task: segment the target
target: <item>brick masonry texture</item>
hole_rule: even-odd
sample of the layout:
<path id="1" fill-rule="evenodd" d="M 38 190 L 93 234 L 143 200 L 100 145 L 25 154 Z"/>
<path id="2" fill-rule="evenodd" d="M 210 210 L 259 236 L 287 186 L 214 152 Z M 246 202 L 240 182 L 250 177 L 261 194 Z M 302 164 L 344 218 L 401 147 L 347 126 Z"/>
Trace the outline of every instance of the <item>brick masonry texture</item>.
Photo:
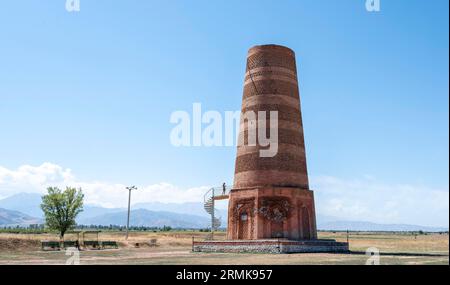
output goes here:
<path id="1" fill-rule="evenodd" d="M 256 105 L 252 105 L 248 107 L 245 106 L 242 110 L 243 114 L 244 113 L 248 111 L 252 111 L 256 113 L 256 115 L 258 111 L 266 111 L 266 118 L 270 118 L 270 114 L 267 112 L 274 111 L 278 111 L 278 118 L 279 120 L 283 120 L 300 123 L 301 121 L 301 117 L 298 109 L 288 106 L 284 105 L 268 104 L 258 104 Z"/>
<path id="2" fill-rule="evenodd" d="M 298 98 L 299 94 L 298 85 L 289 82 L 273 80 L 269 80 L 267 81 L 254 81 L 254 84 L 246 84 L 244 90 L 243 99 L 246 99 L 255 96 L 266 94 L 277 94 L 289 96 L 294 98 Z"/>
<path id="3" fill-rule="evenodd" d="M 289 106 L 298 110 L 300 109 L 300 102 L 298 98 L 294 98 L 292 97 L 279 94 L 266 94 L 262 95 L 254 96 L 244 99 L 242 105 L 244 107 L 249 107 L 253 105 L 262 104 L 281 104 Z"/>
<path id="4" fill-rule="evenodd" d="M 274 177 L 273 186 L 280 185 L 289 185 L 301 188 L 308 188 L 307 169 L 300 104 L 295 55 L 293 51 L 286 47 L 275 45 L 266 45 L 262 46 L 256 46 L 250 49 L 248 55 L 246 73 L 246 81 L 252 80 L 251 84 L 245 84 L 242 106 L 242 111 L 266 112 L 267 117 L 269 111 L 278 111 L 278 153 L 275 157 L 269 158 L 259 157 L 260 147 L 256 146 L 253 152 L 248 148 L 238 147 L 235 165 L 235 175 L 245 172 L 254 171 L 277 171 L 278 178 Z M 234 184 L 235 188 L 254 186 L 268 186 L 267 178 L 257 174 L 248 176 L 249 180 L 243 182 L 244 176 L 235 176 Z M 248 137 L 249 133 L 247 120 L 242 117 L 240 135 L 245 146 L 249 146 Z M 273 78 L 280 75 L 287 78 L 292 82 Z M 270 134 L 270 124 L 266 121 L 266 134 Z M 292 175 L 292 171 L 297 173 L 300 175 Z M 254 82 L 255 76 L 260 78 Z M 288 175 L 283 175 L 283 170 Z"/>
<path id="5" fill-rule="evenodd" d="M 290 70 L 296 73 L 297 72 L 295 60 L 291 60 L 295 57 L 295 55 L 292 50 L 278 46 L 279 48 L 273 48 L 269 45 L 264 46 L 260 46 L 260 49 L 254 48 L 249 50 L 249 54 L 247 60 L 247 70 L 254 69 L 260 67 L 282 67 Z"/>
<path id="6" fill-rule="evenodd" d="M 229 203 L 228 224 L 227 234 L 229 239 L 236 240 L 249 240 L 273 238 L 287 238 L 293 240 L 308 240 L 317 239 L 317 234 L 315 217 L 314 196 L 312 191 L 295 187 L 283 186 L 279 185 L 275 186 L 260 187 L 256 188 L 252 187 L 232 190 Z M 269 175 L 265 173 L 270 178 L 266 181 L 273 181 Z M 280 184 L 285 183 L 281 181 Z"/>
<path id="7" fill-rule="evenodd" d="M 300 148 L 304 148 L 304 142 L 302 134 L 300 131 L 285 129 L 278 129 L 278 143 L 281 144 L 288 144 L 297 146 Z M 249 136 L 249 134 L 247 130 L 241 133 L 243 134 L 239 134 L 244 136 L 244 145 L 248 145 L 249 144 L 248 140 Z M 270 134 L 270 129 L 266 129 L 266 134 Z M 238 156 L 240 155 L 238 152 Z"/>
<path id="8" fill-rule="evenodd" d="M 235 180 L 240 181 L 235 184 L 236 189 L 240 189 L 244 188 L 253 187 L 251 181 L 259 180 L 258 181 L 261 187 L 292 187 L 300 189 L 304 189 L 308 190 L 308 179 L 306 175 L 296 172 L 285 171 L 271 170 L 260 170 L 256 171 L 248 171 L 237 173 L 235 175 Z M 296 181 L 295 184 L 285 181 Z"/>
<path id="9" fill-rule="evenodd" d="M 266 112 L 267 117 L 270 111 L 278 111 L 278 154 L 273 157 L 260 157 L 259 152 L 261 146 L 248 146 L 248 121 L 241 118 L 241 126 L 240 135 L 244 137 L 244 145 L 238 147 L 236 157 L 234 187 L 230 194 L 227 239 L 232 240 L 254 240 L 280 238 L 286 238 L 292 240 L 317 240 L 317 235 L 313 192 L 309 190 L 309 186 L 303 132 L 295 54 L 290 48 L 274 45 L 265 45 L 251 48 L 248 54 L 242 105 L 242 111 Z M 240 251 L 253 251 L 267 245 L 241 245 L 234 249 Z M 288 244 L 285 251 L 289 248 L 300 247 L 295 250 L 307 251 L 308 247 L 304 244 Z M 266 121 L 266 135 L 270 134 L 270 124 Z M 273 249 L 272 245 L 262 251 L 269 251 Z"/>
<path id="10" fill-rule="evenodd" d="M 305 164 L 305 156 L 288 153 L 278 153 L 276 161 L 270 157 L 259 158 L 259 152 L 256 153 L 248 154 L 238 156 L 236 163 L 235 173 L 237 173 L 252 170 L 272 170 L 285 171 L 300 172 L 304 172 L 307 170 L 303 168 Z"/>
<path id="11" fill-rule="evenodd" d="M 304 154 L 305 153 L 304 148 L 300 148 L 296 145 L 279 143 L 279 148 L 284 150 L 284 152 L 289 153 L 294 153 L 298 155 Z M 267 147 L 260 146 L 260 145 L 253 146 L 245 145 L 241 145 L 243 146 L 238 146 L 238 150 L 240 154 L 241 155 L 258 152 L 263 149 L 267 149 Z"/>
<path id="12" fill-rule="evenodd" d="M 297 84 L 297 76 L 294 74 L 290 72 L 276 71 L 268 69 L 259 69 L 261 70 L 249 72 L 245 77 L 245 84 L 247 84 L 253 81 L 257 81 L 260 78 L 268 79 L 277 78 L 285 78 L 283 79 L 289 82 L 296 82 L 293 84 Z"/>

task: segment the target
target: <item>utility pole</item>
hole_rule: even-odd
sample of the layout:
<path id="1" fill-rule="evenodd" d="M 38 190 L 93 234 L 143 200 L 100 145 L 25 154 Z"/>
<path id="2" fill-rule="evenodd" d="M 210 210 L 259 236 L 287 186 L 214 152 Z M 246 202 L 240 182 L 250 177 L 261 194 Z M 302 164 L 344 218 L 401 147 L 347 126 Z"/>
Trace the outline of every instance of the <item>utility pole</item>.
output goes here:
<path id="1" fill-rule="evenodd" d="M 133 190 L 137 190 L 137 188 L 136 186 L 132 186 L 130 187 L 126 187 L 127 190 L 129 190 L 128 208 L 127 224 L 126 231 L 126 240 L 128 240 L 129 233 L 129 229 L 130 213 L 130 209 L 131 195 L 131 191 Z"/>
<path id="2" fill-rule="evenodd" d="M 211 240 L 214 240 L 214 236 L 215 218 L 215 191 L 213 188 L 212 197 L 212 208 L 211 219 L 212 217 L 211 226 Z"/>

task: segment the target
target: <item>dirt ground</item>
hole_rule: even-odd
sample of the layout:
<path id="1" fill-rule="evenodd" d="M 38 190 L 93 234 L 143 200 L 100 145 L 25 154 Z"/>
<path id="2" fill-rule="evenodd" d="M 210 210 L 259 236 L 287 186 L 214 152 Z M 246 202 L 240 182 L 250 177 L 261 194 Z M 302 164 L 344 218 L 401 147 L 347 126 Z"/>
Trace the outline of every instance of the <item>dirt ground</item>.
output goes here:
<path id="1" fill-rule="evenodd" d="M 203 240 L 207 234 L 198 232 L 140 233 L 131 233 L 129 240 L 125 241 L 124 234 L 120 232 L 108 233 L 100 233 L 99 240 L 114 240 L 119 242 L 119 249 L 95 250 L 83 250 L 79 252 L 79 260 L 81 265 L 96 264 L 145 264 L 212 265 L 243 265 L 247 264 L 258 265 L 290 265 L 313 264 L 331 264 L 354 265 L 365 264 L 369 256 L 365 255 L 366 248 L 374 247 L 380 249 L 380 265 L 395 265 L 436 264 L 449 265 L 449 234 L 433 234 L 421 235 L 382 233 L 350 233 L 350 248 L 353 253 L 347 254 L 235 254 L 209 253 L 193 253 L 191 249 L 193 236 L 196 240 Z M 64 265 L 72 256 L 63 251 L 42 251 L 40 247 L 40 240 L 58 240 L 55 236 L 45 234 L 41 235 L 13 234 L 0 234 L 0 264 L 57 264 Z M 341 241 L 346 241 L 346 233 L 319 232 L 319 238 L 331 238 Z M 157 239 L 157 246 L 150 246 L 150 239 Z M 224 233 L 216 233 L 216 239 L 224 239 Z M 66 239 L 73 239 L 76 237 L 68 235 Z"/>

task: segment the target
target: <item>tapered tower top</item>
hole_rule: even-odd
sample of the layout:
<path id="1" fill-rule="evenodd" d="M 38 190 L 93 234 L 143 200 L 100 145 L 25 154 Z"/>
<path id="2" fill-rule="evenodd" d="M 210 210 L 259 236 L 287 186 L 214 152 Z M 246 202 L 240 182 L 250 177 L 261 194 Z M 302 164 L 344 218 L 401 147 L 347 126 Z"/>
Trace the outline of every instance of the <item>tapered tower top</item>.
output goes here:
<path id="1" fill-rule="evenodd" d="M 250 48 L 248 53 L 243 95 L 242 112 L 252 111 L 257 114 L 263 110 L 266 114 L 266 118 L 270 118 L 270 111 L 278 111 L 278 124 L 277 128 L 278 140 L 278 150 L 276 155 L 272 157 L 261 157 L 261 150 L 267 148 L 259 145 L 253 146 L 244 144 L 238 147 L 235 169 L 234 188 L 270 187 L 292 187 L 304 189 L 309 189 L 302 121 L 295 54 L 292 50 L 286 47 L 277 45 L 260 45 Z M 240 135 L 247 137 L 249 132 L 248 122 L 242 122 Z M 269 121 L 265 125 L 271 130 Z"/>
<path id="2" fill-rule="evenodd" d="M 259 51 L 272 51 L 285 52 L 290 54 L 293 56 L 295 56 L 295 52 L 291 49 L 285 46 L 273 44 L 268 44 L 264 45 L 256 45 L 250 48 L 249 50 L 249 54 L 252 53 Z"/>

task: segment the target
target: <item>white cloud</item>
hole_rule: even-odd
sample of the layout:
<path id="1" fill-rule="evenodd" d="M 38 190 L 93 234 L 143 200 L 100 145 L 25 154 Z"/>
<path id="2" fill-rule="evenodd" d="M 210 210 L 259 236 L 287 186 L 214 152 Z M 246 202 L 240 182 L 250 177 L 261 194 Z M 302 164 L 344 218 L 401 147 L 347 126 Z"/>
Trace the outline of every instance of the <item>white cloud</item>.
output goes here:
<path id="1" fill-rule="evenodd" d="M 41 165 L 36 167 L 28 165 L 21 166 L 16 170 L 9 170 L 3 167 L 0 167 L 0 185 L 21 186 L 27 185 L 32 186 L 39 186 L 45 184 L 54 183 L 58 183 L 69 180 L 74 179 L 70 169 L 64 169 L 57 165 L 50 163 L 44 163 Z"/>
<path id="2" fill-rule="evenodd" d="M 128 193 L 125 189 L 126 185 L 94 181 L 80 181 L 73 175 L 71 170 L 48 162 L 38 166 L 34 166 L 24 165 L 15 170 L 10 170 L 0 166 L 0 198 L 7 197 L 21 192 L 34 193 L 45 193 L 47 187 L 51 186 L 66 187 L 64 186 L 81 187 L 85 195 L 85 200 L 87 204 L 94 204 L 106 207 L 123 207 L 127 206 Z M 187 189 L 183 189 L 168 183 L 160 183 L 152 185 L 137 185 L 139 189 L 132 192 L 132 201 L 141 203 L 152 202 L 178 203 L 202 201 L 204 193 L 210 188 L 206 186 Z"/>
<path id="3" fill-rule="evenodd" d="M 367 175 L 360 179 L 349 180 L 345 180 L 329 176 L 322 176 L 311 178 L 311 186 L 315 191 L 317 212 L 322 215 L 332 216 L 350 220 L 367 221 L 382 223 L 404 223 L 435 226 L 449 226 L 449 193 L 448 189 L 436 189 L 414 185 L 406 185 L 400 184 L 396 185 L 384 184 L 380 182 L 375 178 Z"/>

